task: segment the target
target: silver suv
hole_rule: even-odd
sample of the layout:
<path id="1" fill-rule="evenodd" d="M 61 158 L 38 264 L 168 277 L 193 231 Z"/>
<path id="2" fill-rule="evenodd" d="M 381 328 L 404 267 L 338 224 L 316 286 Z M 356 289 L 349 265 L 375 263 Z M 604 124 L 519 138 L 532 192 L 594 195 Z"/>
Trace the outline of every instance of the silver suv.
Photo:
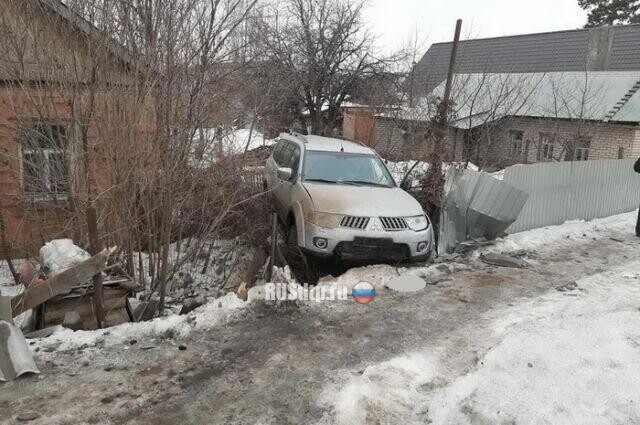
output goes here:
<path id="1" fill-rule="evenodd" d="M 433 245 L 433 235 L 431 223 L 418 202 L 406 192 L 397 186 L 380 157 L 369 147 L 349 141 L 318 136 L 282 133 L 265 168 L 265 184 L 271 195 L 274 206 L 287 229 L 287 242 L 291 247 L 296 246 L 308 255 L 323 257 L 336 256 L 343 260 L 364 261 L 425 261 L 430 255 Z"/>

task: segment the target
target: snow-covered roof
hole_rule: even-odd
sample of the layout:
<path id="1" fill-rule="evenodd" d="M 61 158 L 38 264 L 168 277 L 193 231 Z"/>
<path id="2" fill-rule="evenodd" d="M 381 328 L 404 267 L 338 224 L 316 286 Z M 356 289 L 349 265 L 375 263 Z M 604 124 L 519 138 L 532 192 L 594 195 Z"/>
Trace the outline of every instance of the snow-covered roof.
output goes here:
<path id="1" fill-rule="evenodd" d="M 457 128 L 471 128 L 509 116 L 520 116 L 601 121 L 640 123 L 640 70 L 627 72 L 581 72 L 456 74 L 452 88 L 451 100 L 454 116 L 451 125 Z M 443 96 L 446 83 L 441 83 L 428 98 L 420 98 L 415 107 L 403 107 L 377 116 L 408 120 L 426 121 L 432 118 L 436 111 L 437 99 Z"/>
<path id="2" fill-rule="evenodd" d="M 640 122 L 640 71 L 632 72 L 589 72 L 474 74 L 456 74 L 452 89 L 452 103 L 457 119 L 454 123 L 455 127 L 468 128 L 507 116 L 525 116 L 568 119 L 623 122 Z M 443 95 L 445 83 L 441 83 L 432 94 L 438 98 Z"/>

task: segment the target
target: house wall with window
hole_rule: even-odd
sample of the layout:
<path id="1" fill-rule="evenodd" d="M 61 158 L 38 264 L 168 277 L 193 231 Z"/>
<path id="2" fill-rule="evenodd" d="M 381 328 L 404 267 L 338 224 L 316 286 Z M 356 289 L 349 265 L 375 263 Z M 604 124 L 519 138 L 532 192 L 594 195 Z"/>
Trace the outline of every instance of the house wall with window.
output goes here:
<path id="1" fill-rule="evenodd" d="M 581 161 L 594 159 L 614 159 L 631 158 L 635 156 L 640 148 L 638 144 L 638 125 L 612 123 L 559 120 L 543 118 L 513 118 L 508 120 L 501 138 L 499 140 L 500 149 L 507 159 L 512 159 L 517 163 L 523 162 L 528 163 L 542 161 Z M 520 136 L 521 140 L 514 140 L 515 133 Z"/>
<path id="2" fill-rule="evenodd" d="M 588 160 L 633 158 L 640 155 L 640 127 L 635 124 L 592 122 L 520 117 L 505 119 L 498 125 L 494 125 L 493 148 L 484 152 L 484 162 L 500 162 L 502 166 L 520 163 L 532 163 L 542 161 Z"/>
<path id="3" fill-rule="evenodd" d="M 37 2 L 0 2 L 0 29 L 16 31 L 27 42 L 28 64 L 19 63 L 12 51 L 13 43 L 0 44 L 0 204 L 5 231 L 5 241 L 0 242 L 0 254 L 5 255 L 4 242 L 13 258 L 36 255 L 43 242 L 56 238 L 69 237 L 86 246 L 86 224 L 81 205 L 89 198 L 103 200 L 111 196 L 114 170 L 118 167 L 110 159 L 114 157 L 127 158 L 127 166 L 137 169 L 145 166 L 135 153 L 138 147 L 145 150 L 144 135 L 150 133 L 154 126 L 150 114 L 141 119 L 153 106 L 136 104 L 134 92 L 128 96 L 125 78 L 130 78 L 118 60 L 106 63 L 97 78 L 110 78 L 103 87 L 116 87 L 88 93 L 82 82 L 87 56 L 86 35 L 69 26 L 52 11 L 39 8 Z M 71 63 L 77 67 L 73 76 L 68 74 Z M 82 111 L 92 110 L 91 117 L 83 116 Z M 136 132 L 136 122 L 148 122 L 142 124 Z"/>

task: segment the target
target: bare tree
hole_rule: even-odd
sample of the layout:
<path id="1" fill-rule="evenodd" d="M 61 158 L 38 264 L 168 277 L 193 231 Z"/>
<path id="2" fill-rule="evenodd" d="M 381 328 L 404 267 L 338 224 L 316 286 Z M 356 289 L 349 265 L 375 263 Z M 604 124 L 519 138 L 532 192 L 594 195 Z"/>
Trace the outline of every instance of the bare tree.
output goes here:
<path id="1" fill-rule="evenodd" d="M 375 56 L 373 45 L 373 38 L 366 30 L 362 18 L 363 1 L 354 0 L 285 0 L 277 6 L 265 9 L 260 25 L 256 26 L 256 41 L 262 45 L 265 53 L 265 62 L 279 73 L 286 82 L 282 87 L 282 95 L 298 122 L 313 134 L 332 135 L 341 115 L 341 105 L 354 92 L 357 85 L 364 79 L 379 74 L 385 69 L 386 61 Z"/>

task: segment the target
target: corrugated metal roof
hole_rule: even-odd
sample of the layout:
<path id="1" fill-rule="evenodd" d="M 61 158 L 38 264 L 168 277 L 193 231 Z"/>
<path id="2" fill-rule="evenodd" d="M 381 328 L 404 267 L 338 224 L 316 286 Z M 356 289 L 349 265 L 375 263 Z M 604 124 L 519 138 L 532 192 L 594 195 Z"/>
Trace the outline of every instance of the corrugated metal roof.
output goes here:
<path id="1" fill-rule="evenodd" d="M 619 71 L 640 70 L 640 25 L 628 25 L 521 35 L 481 39 L 465 40 L 460 43 L 456 71 L 460 73 L 503 73 L 593 71 Z M 414 78 L 428 93 L 446 78 L 452 43 L 434 43 L 414 69 Z"/>
<path id="2" fill-rule="evenodd" d="M 457 119 L 456 127 L 469 128 L 507 116 L 523 116 L 619 122 L 640 122 L 640 71 L 634 72 L 587 72 L 541 73 L 469 74 L 460 74 L 455 76 L 452 91 L 452 103 Z M 434 97 L 442 95 L 445 83 L 441 83 L 433 92 Z"/>

